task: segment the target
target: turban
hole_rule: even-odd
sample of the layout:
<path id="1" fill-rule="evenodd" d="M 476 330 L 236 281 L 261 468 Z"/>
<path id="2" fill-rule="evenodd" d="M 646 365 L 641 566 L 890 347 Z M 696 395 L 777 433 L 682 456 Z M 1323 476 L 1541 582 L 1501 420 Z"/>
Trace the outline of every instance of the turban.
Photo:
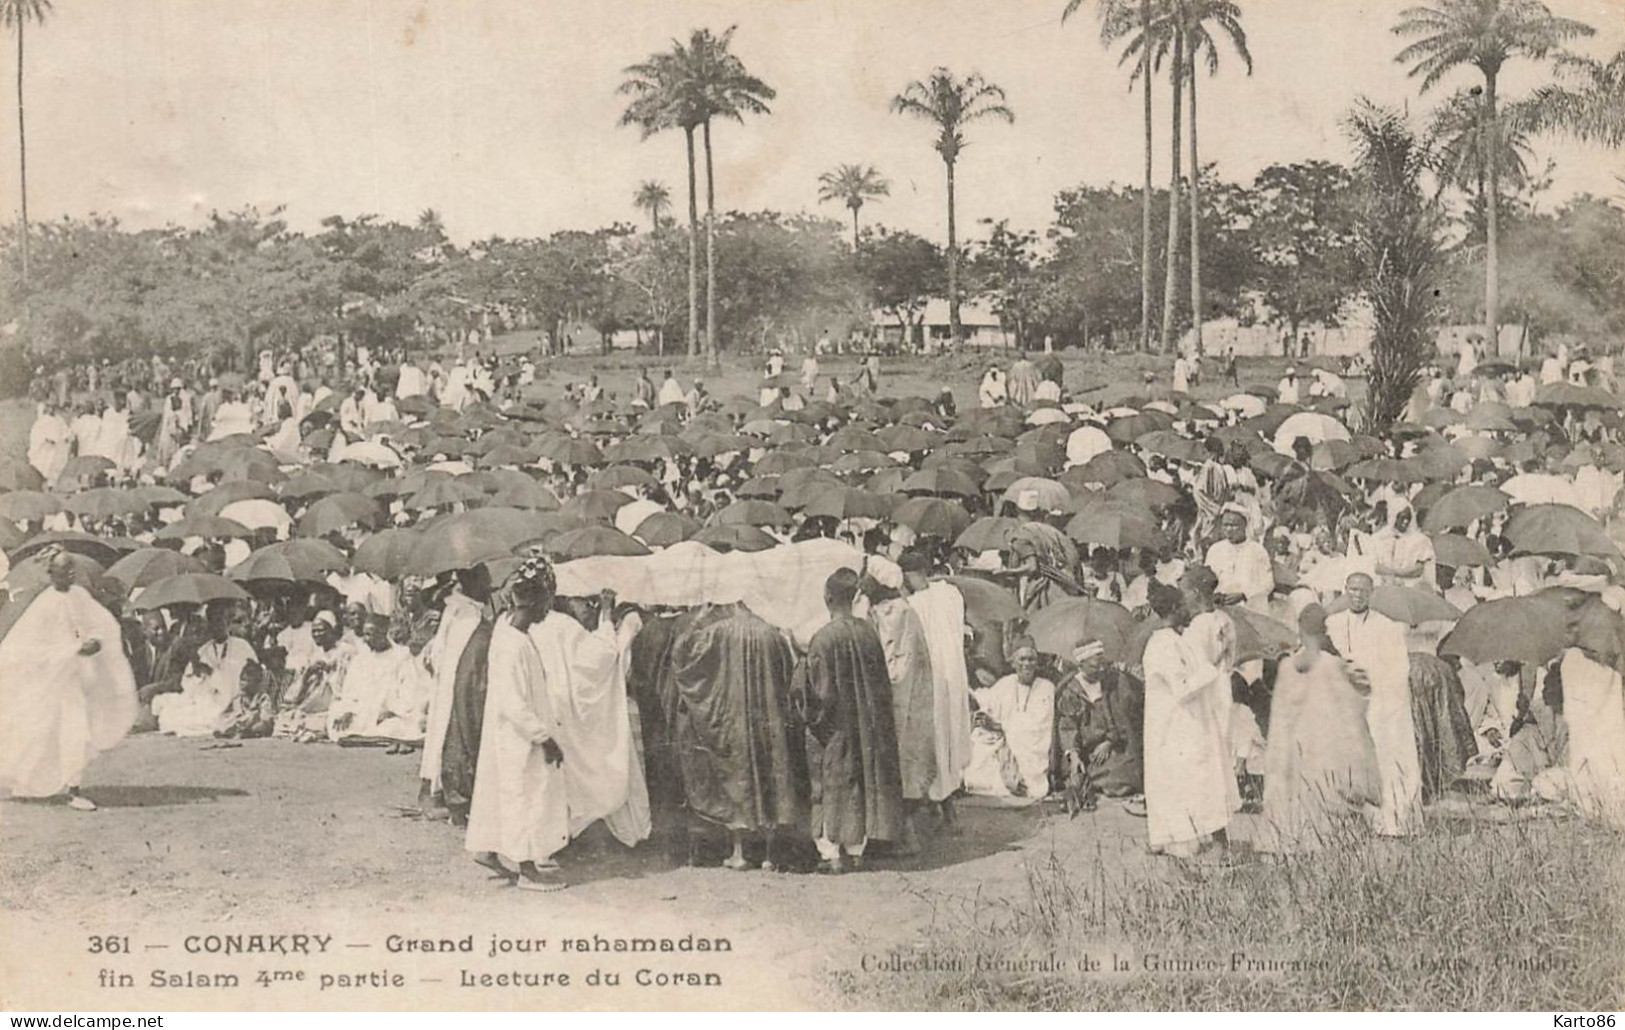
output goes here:
<path id="1" fill-rule="evenodd" d="M 1105 651 L 1104 644 L 1098 640 L 1092 640 L 1076 648 L 1073 653 L 1074 660 L 1080 664 L 1093 658 L 1103 656 Z"/>
<path id="2" fill-rule="evenodd" d="M 336 628 L 338 624 L 337 618 L 332 611 L 324 609 L 316 613 L 312 620 L 313 624 L 322 624 Z"/>
<path id="3" fill-rule="evenodd" d="M 516 592 L 525 593 L 534 596 L 550 596 L 556 593 L 556 577 L 552 564 L 545 556 L 532 554 L 524 558 L 512 576 L 511 582 Z"/>
<path id="4" fill-rule="evenodd" d="M 865 572 L 882 587 L 892 590 L 901 588 L 903 581 L 903 570 L 898 564 L 883 556 L 873 555 L 866 558 Z"/>
<path id="5" fill-rule="evenodd" d="M 1010 644 L 1009 653 L 1012 657 L 1023 651 L 1028 651 L 1037 652 L 1037 648 L 1034 640 L 1030 635 L 1021 635 L 1013 638 Z"/>

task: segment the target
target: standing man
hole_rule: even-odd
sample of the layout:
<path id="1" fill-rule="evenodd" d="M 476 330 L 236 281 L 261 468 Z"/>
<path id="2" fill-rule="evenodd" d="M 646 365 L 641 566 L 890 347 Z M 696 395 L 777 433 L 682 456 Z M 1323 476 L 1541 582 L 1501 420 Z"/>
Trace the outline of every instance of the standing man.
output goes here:
<path id="1" fill-rule="evenodd" d="M 837 874 L 845 871 L 847 858 L 858 868 L 868 839 L 898 840 L 903 830 L 903 806 L 891 691 L 882 644 L 872 625 L 852 615 L 859 575 L 850 569 L 838 569 L 825 582 L 824 599 L 831 621 L 816 633 L 795 673 L 794 694 L 800 701 L 813 742 L 809 757 L 814 790 L 813 834 L 822 861 L 820 870 Z"/>
<path id="2" fill-rule="evenodd" d="M 546 559 L 531 556 L 508 580 L 514 607 L 495 622 L 488 657 L 488 692 L 465 848 L 474 854 L 474 861 L 524 890 L 555 891 L 568 886 L 552 857 L 569 841 L 569 804 L 562 771 L 564 756 L 554 736 L 562 732 L 562 713 L 556 713 L 547 688 L 541 657 L 528 631 L 551 610 L 555 588 L 554 572 Z"/>
<path id="3" fill-rule="evenodd" d="M 902 596 L 903 574 L 899 566 L 882 556 L 870 556 L 861 586 L 870 604 L 869 617 L 882 643 L 892 690 L 894 724 L 897 732 L 902 795 L 908 810 L 905 816 L 903 853 L 918 854 L 919 846 L 913 813 L 925 804 L 930 787 L 936 779 L 936 735 L 934 725 L 934 679 L 925 631 L 916 612 Z"/>
<path id="4" fill-rule="evenodd" d="M 1259 614 L 1268 614 L 1268 598 L 1274 587 L 1273 563 L 1261 542 L 1248 539 L 1248 516 L 1239 506 L 1227 506 L 1222 512 L 1220 525 L 1223 536 L 1208 548 L 1204 563 L 1218 579 L 1212 601 L 1220 606 L 1241 605 Z"/>
<path id="5" fill-rule="evenodd" d="M 953 822 L 952 795 L 962 786 L 964 772 L 970 760 L 969 676 L 965 659 L 966 620 L 964 598 L 952 584 L 929 581 L 930 561 L 924 552 L 911 549 L 901 555 L 898 562 L 903 572 L 908 603 L 920 620 L 930 659 L 933 688 L 933 725 L 935 736 L 935 778 L 928 790 L 929 799 L 940 804 L 944 823 Z"/>
<path id="6" fill-rule="evenodd" d="M 1150 850 L 1189 860 L 1214 843 L 1222 845 L 1232 809 L 1228 796 L 1234 788 L 1230 763 L 1216 715 L 1218 696 L 1229 697 L 1230 683 L 1185 634 L 1191 620 L 1179 589 L 1154 582 L 1149 590 L 1152 609 L 1164 624 L 1151 635 L 1144 652 L 1144 781 Z"/>
<path id="7" fill-rule="evenodd" d="M 96 807 L 79 789 L 83 769 L 95 755 L 118 744 L 135 720 L 137 705 L 133 673 L 121 647 L 121 628 L 118 622 L 86 589 L 74 583 L 74 567 L 66 552 L 56 551 L 48 560 L 49 585 L 31 598 L 14 600 L 21 613 L 0 642 L 0 749 L 0 787 L 10 788 L 13 797 L 51 797 L 66 789 L 67 805 L 79 811 L 93 811 Z"/>
<path id="8" fill-rule="evenodd" d="M 1372 685 L 1366 716 L 1376 750 L 1381 784 L 1381 803 L 1374 817 L 1374 831 L 1385 836 L 1406 836 L 1421 830 L 1422 779 L 1411 704 L 1410 665 L 1404 626 L 1369 608 L 1374 580 L 1365 573 L 1354 573 L 1345 582 L 1347 609 L 1328 616 L 1328 634 L 1341 655 L 1365 671 Z"/>
<path id="9" fill-rule="evenodd" d="M 484 565 L 456 572 L 456 586 L 447 597 L 435 635 L 428 652 L 432 681 L 420 775 L 419 805 L 427 814 L 444 817 L 441 777 L 442 754 L 455 703 L 457 675 L 463 652 L 482 623 L 489 621 L 490 577 Z"/>

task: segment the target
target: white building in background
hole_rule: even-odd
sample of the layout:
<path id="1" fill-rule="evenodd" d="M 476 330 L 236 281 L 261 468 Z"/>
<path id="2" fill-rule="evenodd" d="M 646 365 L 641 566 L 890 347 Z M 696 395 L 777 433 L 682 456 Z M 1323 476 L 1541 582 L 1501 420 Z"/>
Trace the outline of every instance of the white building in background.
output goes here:
<path id="1" fill-rule="evenodd" d="M 1237 356 L 1268 357 L 1303 357 L 1303 343 L 1308 342 L 1307 356 L 1343 357 L 1369 354 L 1374 331 L 1368 321 L 1356 319 L 1338 327 L 1327 327 L 1317 324 L 1302 325 L 1287 351 L 1289 332 L 1284 326 L 1269 324 L 1243 326 L 1233 317 L 1204 322 L 1202 335 L 1203 351 L 1210 355 L 1222 355 L 1232 348 Z M 1483 335 L 1482 325 L 1439 326 L 1436 335 L 1436 345 L 1441 355 L 1454 355 L 1471 334 Z M 1525 327 L 1518 325 L 1503 325 L 1499 327 L 1498 356 L 1515 361 L 1527 352 Z M 1180 347 L 1188 352 L 1194 345 L 1194 334 L 1187 330 Z"/>
<path id="2" fill-rule="evenodd" d="M 1009 347 L 1015 344 L 1014 333 L 1006 332 L 989 302 L 967 299 L 960 304 L 960 316 L 967 346 L 988 347 Z M 906 341 L 919 349 L 923 339 L 930 341 L 930 349 L 935 350 L 945 345 L 951 337 L 948 301 L 944 299 L 932 299 L 926 304 L 923 319 L 910 330 L 911 338 Z M 904 343 L 904 330 L 895 314 L 876 309 L 871 314 L 871 323 L 878 337 L 888 343 Z"/>

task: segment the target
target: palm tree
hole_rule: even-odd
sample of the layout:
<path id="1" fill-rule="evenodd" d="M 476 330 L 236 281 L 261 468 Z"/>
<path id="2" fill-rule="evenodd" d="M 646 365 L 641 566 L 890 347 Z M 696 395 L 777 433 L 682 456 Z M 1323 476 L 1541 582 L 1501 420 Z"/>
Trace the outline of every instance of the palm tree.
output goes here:
<path id="1" fill-rule="evenodd" d="M 1484 139 L 1498 139 L 1497 83 L 1502 67 L 1513 58 L 1544 60 L 1569 41 L 1594 34 L 1594 30 L 1584 23 L 1554 16 L 1540 0 L 1436 0 L 1435 5 L 1413 7 L 1403 11 L 1392 33 L 1415 40 L 1396 54 L 1396 62 L 1411 65 L 1409 75 L 1422 78 L 1420 91 L 1426 93 L 1452 71 L 1465 65 L 1476 69 L 1483 78 L 1482 114 Z M 1486 150 L 1486 279 L 1485 324 L 1491 348 L 1498 337 L 1498 207 L 1500 172 L 1496 146 Z"/>
<path id="2" fill-rule="evenodd" d="M 1494 155 L 1489 155 L 1490 144 L 1483 115 L 1482 88 L 1474 87 L 1454 94 L 1431 115 L 1427 137 L 1434 152 L 1438 174 L 1443 185 L 1455 187 L 1468 195 L 1480 227 L 1487 225 L 1487 171 L 1493 156 L 1502 184 L 1517 190 L 1530 182 L 1529 158 L 1533 156 L 1529 130 L 1537 115 L 1537 108 L 1530 99 L 1503 106 L 1496 120 L 1500 138 Z"/>
<path id="3" fill-rule="evenodd" d="M 670 196 L 668 188 L 662 183 L 652 180 L 644 180 L 634 194 L 633 202 L 635 207 L 642 211 L 647 212 L 651 220 L 651 231 L 655 233 L 659 231 L 662 212 L 670 208 Z"/>
<path id="4" fill-rule="evenodd" d="M 25 110 L 24 99 L 24 48 L 25 26 L 31 20 L 37 25 L 42 25 L 52 8 L 52 0 L 0 0 L 0 23 L 15 31 L 17 44 L 16 92 L 18 116 L 21 223 L 22 236 L 20 269 L 23 288 L 26 294 L 29 275 L 29 225 L 27 201 Z"/>
<path id="5" fill-rule="evenodd" d="M 1141 49 L 1141 60 L 1136 76 L 1143 86 L 1144 169 L 1142 193 L 1141 302 L 1141 328 L 1139 350 L 1145 353 L 1150 347 L 1153 276 L 1151 261 L 1153 221 L 1153 116 L 1152 87 L 1149 50 Z M 1131 9 L 1138 13 L 1142 33 L 1148 34 L 1152 19 L 1150 0 L 1109 0 L 1101 0 L 1102 44 L 1109 45 L 1116 37 L 1108 35 L 1107 25 L 1129 18 Z M 1080 9 L 1083 0 L 1069 0 L 1062 14 L 1062 24 Z"/>
<path id="6" fill-rule="evenodd" d="M 1539 131 L 1564 132 L 1582 141 L 1596 143 L 1615 149 L 1625 146 L 1625 50 L 1605 62 L 1571 55 L 1558 55 L 1557 62 L 1560 70 L 1567 79 L 1579 81 L 1572 85 L 1548 85 L 1537 90 L 1532 98 L 1535 106 L 1534 127 Z"/>
<path id="7" fill-rule="evenodd" d="M 445 240 L 445 231 L 443 218 L 437 210 L 431 207 L 420 211 L 416 223 L 419 229 L 429 233 L 439 242 Z"/>
<path id="8" fill-rule="evenodd" d="M 1202 350 L 1203 297 L 1201 264 L 1200 165 L 1198 150 L 1197 87 L 1197 62 L 1203 55 L 1209 75 L 1216 74 L 1220 65 L 1217 34 L 1227 39 L 1245 65 L 1248 74 L 1252 74 L 1252 59 L 1247 46 L 1246 34 L 1240 23 L 1242 9 L 1230 0 L 1177 0 L 1183 20 L 1188 51 L 1190 147 L 1190 201 L 1191 307 L 1194 341 L 1197 354 Z"/>
<path id="9" fill-rule="evenodd" d="M 858 214 L 866 200 L 889 196 L 889 182 L 872 166 L 853 164 L 842 164 L 819 176 L 818 202 L 841 202 L 851 210 L 853 225 L 853 247 L 855 253 L 858 248 L 859 238 Z"/>
<path id="10" fill-rule="evenodd" d="M 891 102 L 891 109 L 898 114 L 914 116 L 935 125 L 939 133 L 935 147 L 945 164 L 947 193 L 948 275 L 950 333 L 955 346 L 962 341 L 958 279 L 959 253 L 957 243 L 955 201 L 955 165 L 966 144 L 964 128 L 973 122 L 991 118 L 1013 123 L 1015 115 L 1006 104 L 1004 91 L 975 72 L 961 79 L 948 69 L 939 67 L 926 80 L 910 82 Z"/>
<path id="11" fill-rule="evenodd" d="M 720 361 L 716 344 L 715 184 L 711 126 L 714 119 L 729 119 L 743 124 L 745 114 L 770 114 L 768 102 L 776 97 L 776 92 L 762 80 L 749 73 L 741 60 L 728 49 L 737 26 L 731 26 L 718 37 L 705 28 L 692 33 L 685 63 L 689 87 L 705 116 L 702 125 L 706 167 L 706 191 L 707 203 L 706 226 L 707 246 L 706 351 L 712 365 Z"/>
<path id="12" fill-rule="evenodd" d="M 1185 49 L 1183 25 L 1180 15 L 1186 0 L 1157 0 L 1146 18 L 1143 9 L 1136 18 L 1121 6 L 1102 24 L 1102 38 L 1108 45 L 1127 38 L 1119 63 L 1138 60 L 1131 82 L 1149 69 L 1160 70 L 1165 59 L 1171 61 L 1170 76 L 1172 97 L 1170 150 L 1171 156 L 1167 250 L 1160 345 L 1162 352 L 1171 350 L 1176 315 L 1178 244 L 1180 230 L 1182 107 L 1185 83 Z"/>
<path id="13" fill-rule="evenodd" d="M 686 150 L 688 194 L 688 353 L 691 358 L 698 355 L 700 345 L 698 307 L 698 246 L 699 228 L 697 194 L 695 132 L 705 117 L 687 89 L 677 52 L 682 45 L 674 43 L 672 52 L 653 55 L 645 61 L 628 67 L 624 72 L 627 77 L 617 92 L 633 97 L 618 123 L 638 127 L 644 139 L 666 129 L 679 128 L 684 132 Z"/>

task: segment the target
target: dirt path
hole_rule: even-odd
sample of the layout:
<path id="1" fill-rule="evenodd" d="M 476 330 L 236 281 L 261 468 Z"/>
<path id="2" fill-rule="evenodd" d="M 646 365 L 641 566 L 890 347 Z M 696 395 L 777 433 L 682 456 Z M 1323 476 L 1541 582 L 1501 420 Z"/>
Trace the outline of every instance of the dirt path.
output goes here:
<path id="1" fill-rule="evenodd" d="M 287 1007 L 321 973 L 387 971 L 404 975 L 405 985 L 395 989 L 316 989 L 301 1000 L 318 1008 L 436 1004 L 430 992 L 449 992 L 464 968 L 478 974 L 513 970 L 568 972 L 577 977 L 567 993 L 554 988 L 468 989 L 439 994 L 442 1005 L 461 1007 L 833 1007 L 842 1003 L 829 985 L 832 972 L 861 973 L 865 956 L 930 941 L 934 931 L 1025 892 L 1028 862 L 1139 853 L 1143 824 L 1114 808 L 1070 822 L 1063 815 L 990 808 L 962 808 L 961 832 L 928 841 L 926 854 L 913 860 L 875 858 L 863 872 L 835 877 L 726 871 L 702 850 L 702 867 L 679 867 L 651 844 L 631 852 L 592 830 L 561 857 L 572 886 L 551 896 L 503 888 L 475 867 L 446 823 L 432 824 L 402 816 L 414 796 L 416 756 L 252 740 L 237 749 L 153 736 L 131 738 L 92 766 L 85 791 L 102 806 L 93 814 L 75 813 L 56 803 L 0 803 L 0 904 L 10 925 L 0 946 L 0 980 L 8 1007 L 212 1008 L 252 1005 Z M 307 959 L 186 953 L 187 938 L 219 934 L 333 934 L 327 955 Z M 658 956 L 563 954 L 565 938 L 615 937 L 728 938 L 732 954 Z M 248 974 L 262 969 L 304 969 L 308 980 L 227 992 L 148 988 L 151 969 Z M 630 981 L 641 968 L 720 973 L 723 987 L 637 987 Z M 473 938 L 473 955 L 413 955 L 389 950 L 389 938 Z M 546 938 L 543 953 L 490 956 L 491 937 Z M 594 993 L 579 981 L 594 968 L 623 972 L 622 988 Z M 131 955 L 89 954 L 91 935 L 131 938 Z M 137 988 L 101 988 L 95 977 L 102 968 L 134 974 Z"/>

